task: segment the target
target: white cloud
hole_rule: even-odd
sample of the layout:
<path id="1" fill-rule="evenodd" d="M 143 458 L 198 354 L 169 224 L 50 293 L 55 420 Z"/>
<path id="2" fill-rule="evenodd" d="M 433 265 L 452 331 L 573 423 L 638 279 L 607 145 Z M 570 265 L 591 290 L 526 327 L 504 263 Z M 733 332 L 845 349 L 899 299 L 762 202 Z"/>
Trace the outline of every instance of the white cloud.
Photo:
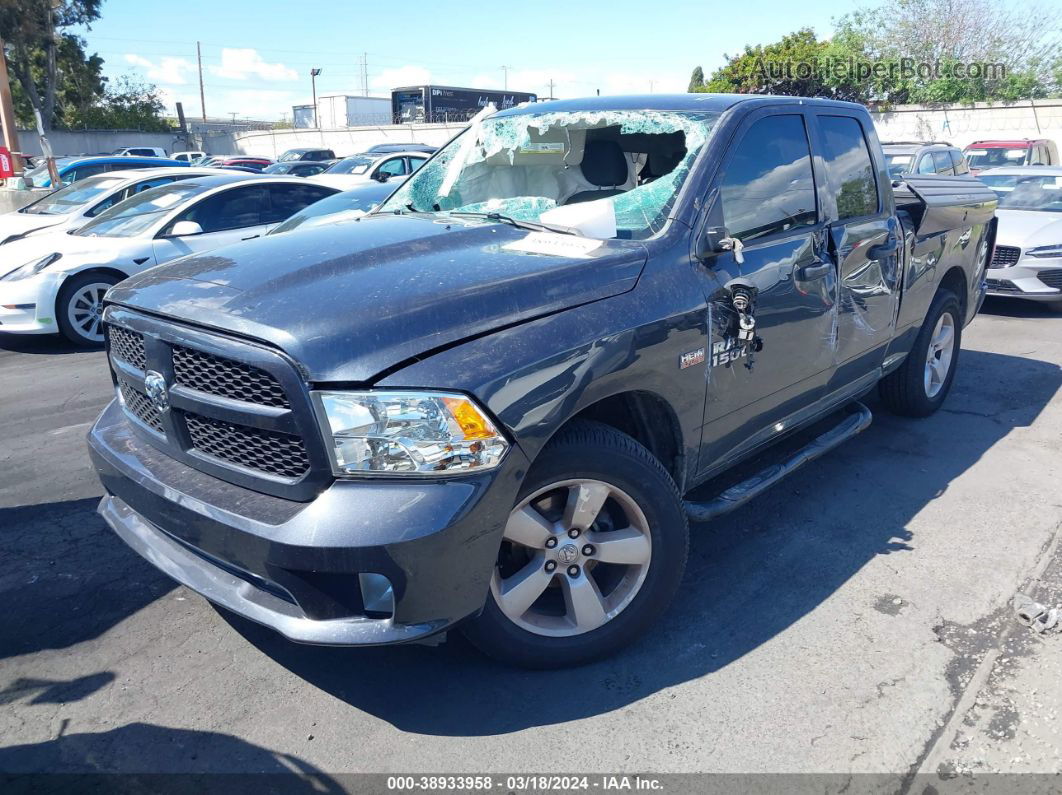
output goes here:
<path id="1" fill-rule="evenodd" d="M 210 72 L 219 77 L 236 80 L 244 80 L 255 78 L 267 81 L 294 81 L 298 79 L 298 73 L 293 69 L 281 63 L 267 63 L 255 48 L 222 48 L 221 53 L 221 64 L 208 67 Z"/>
<path id="2" fill-rule="evenodd" d="M 147 79 L 153 82 L 174 85 L 181 85 L 187 82 L 186 76 L 191 75 L 195 70 L 195 66 L 190 60 L 178 57 L 167 56 L 156 62 L 136 54 L 126 54 L 124 57 L 125 61 L 138 70 L 142 71 Z"/>
<path id="3" fill-rule="evenodd" d="M 433 81 L 431 71 L 419 65 L 408 64 L 401 67 L 385 69 L 370 77 L 369 83 L 373 93 L 381 94 L 388 94 L 392 89 L 397 87 L 429 84 Z"/>

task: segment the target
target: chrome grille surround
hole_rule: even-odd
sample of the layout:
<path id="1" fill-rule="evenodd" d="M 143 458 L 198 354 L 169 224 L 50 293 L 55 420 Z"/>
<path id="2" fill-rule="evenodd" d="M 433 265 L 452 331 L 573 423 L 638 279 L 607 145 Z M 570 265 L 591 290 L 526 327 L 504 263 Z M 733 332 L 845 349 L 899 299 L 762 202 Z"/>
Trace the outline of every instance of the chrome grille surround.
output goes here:
<path id="1" fill-rule="evenodd" d="M 286 499 L 310 501 L 333 477 L 306 383 L 294 362 L 275 349 L 162 320 L 112 305 L 105 310 L 109 364 L 124 408 L 140 435 L 170 457 L 229 482 Z M 144 379 L 152 372 L 160 374 L 167 385 L 163 410 L 148 398 Z"/>

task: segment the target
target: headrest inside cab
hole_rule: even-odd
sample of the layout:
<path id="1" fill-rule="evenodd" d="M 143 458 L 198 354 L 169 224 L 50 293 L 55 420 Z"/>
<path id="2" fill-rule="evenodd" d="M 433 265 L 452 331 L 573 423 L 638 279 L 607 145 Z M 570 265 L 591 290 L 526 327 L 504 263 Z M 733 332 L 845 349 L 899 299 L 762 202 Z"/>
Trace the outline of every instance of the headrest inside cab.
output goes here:
<path id="1" fill-rule="evenodd" d="M 530 140 L 515 150 L 505 149 L 493 154 L 484 161 L 490 165 L 514 165 L 523 166 L 536 165 L 567 166 L 577 167 L 582 161 L 586 137 L 586 129 L 569 129 L 562 127 L 552 127 L 545 131 L 540 131 L 533 127 L 529 129 Z M 510 152 L 514 158 L 510 162 Z"/>

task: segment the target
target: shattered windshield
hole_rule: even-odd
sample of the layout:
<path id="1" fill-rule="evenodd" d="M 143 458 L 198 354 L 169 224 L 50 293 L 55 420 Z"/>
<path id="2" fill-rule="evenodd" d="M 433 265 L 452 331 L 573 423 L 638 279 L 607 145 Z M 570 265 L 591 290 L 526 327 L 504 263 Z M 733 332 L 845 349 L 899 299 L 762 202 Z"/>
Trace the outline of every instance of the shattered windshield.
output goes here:
<path id="1" fill-rule="evenodd" d="M 481 215 L 492 219 L 541 224 L 547 228 L 600 238 L 642 239 L 651 236 L 662 227 L 698 152 L 709 138 L 720 114 L 638 110 L 555 112 L 475 119 L 467 130 L 406 181 L 378 210 Z"/>

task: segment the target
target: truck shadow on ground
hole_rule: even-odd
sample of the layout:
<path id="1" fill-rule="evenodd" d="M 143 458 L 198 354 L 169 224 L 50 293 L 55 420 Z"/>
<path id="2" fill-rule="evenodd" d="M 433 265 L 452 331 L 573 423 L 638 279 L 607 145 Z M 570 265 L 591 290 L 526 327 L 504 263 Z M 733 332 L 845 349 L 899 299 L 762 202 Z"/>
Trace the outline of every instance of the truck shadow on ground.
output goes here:
<path id="1" fill-rule="evenodd" d="M 1057 365 L 1026 358 L 965 350 L 953 392 L 942 411 L 927 420 L 900 419 L 886 414 L 872 397 L 868 402 L 877 415 L 871 428 L 830 455 L 811 464 L 767 494 L 709 526 L 693 527 L 687 574 L 673 605 L 655 630 L 618 657 L 574 670 L 540 672 L 508 669 L 482 657 L 454 632 L 444 646 L 370 649 L 334 649 L 299 646 L 233 615 L 224 617 L 257 648 L 308 682 L 404 731 L 434 735 L 473 736 L 500 734 L 614 711 L 681 682 L 709 675 L 750 653 L 810 613 L 871 560 L 884 554 L 898 557 L 897 566 L 919 546 L 907 523 L 1013 430 L 1030 426 L 1062 385 L 1062 373 Z"/>
<path id="2" fill-rule="evenodd" d="M 317 793 L 341 793 L 347 791 L 339 782 L 295 756 L 273 751 L 223 733 L 177 729 L 141 723 L 133 723 L 99 733 L 64 734 L 65 724 L 57 738 L 42 742 L 0 748 L 0 786 L 7 792 L 210 792 L 223 785 L 226 793 L 298 792 Z M 251 772 L 233 776 L 234 770 Z M 151 771 L 141 775 L 131 771 Z"/>
<path id="3" fill-rule="evenodd" d="M 0 332 L 0 349 L 16 353 L 48 355 L 56 355 L 92 352 L 92 348 L 78 346 L 57 335 L 24 335 Z"/>
<path id="4" fill-rule="evenodd" d="M 0 582 L 0 594 L 6 606 L 0 613 L 0 660 L 45 649 L 62 649 L 95 638 L 178 586 L 147 563 L 111 533 L 96 512 L 98 497 L 0 509 L 0 530 L 3 534 L 4 572 Z"/>

